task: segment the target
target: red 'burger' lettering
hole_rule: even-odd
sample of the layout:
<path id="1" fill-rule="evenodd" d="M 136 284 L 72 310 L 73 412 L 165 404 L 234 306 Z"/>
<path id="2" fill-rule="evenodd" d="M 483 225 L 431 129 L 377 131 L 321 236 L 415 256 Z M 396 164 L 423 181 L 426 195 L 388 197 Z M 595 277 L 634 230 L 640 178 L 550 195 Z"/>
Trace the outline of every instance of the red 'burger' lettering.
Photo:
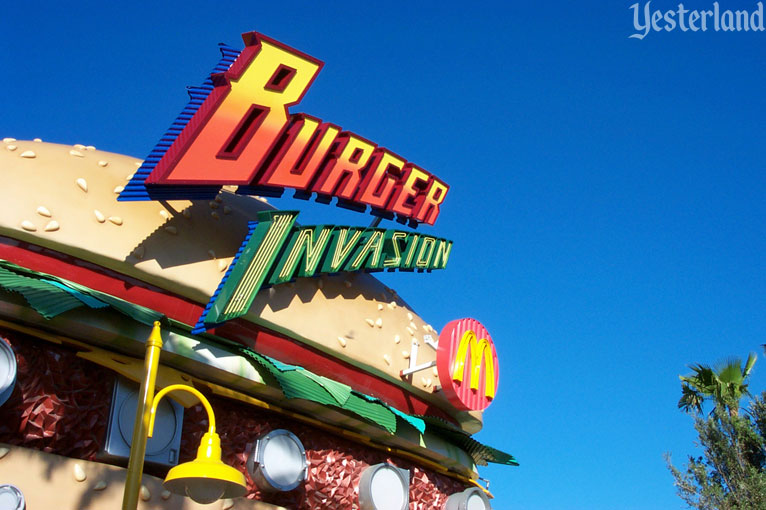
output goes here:
<path id="1" fill-rule="evenodd" d="M 246 46 L 228 70 L 212 77 L 215 87 L 146 179 L 146 184 L 152 186 L 224 185 L 229 184 L 299 189 L 390 212 L 416 222 L 434 224 L 449 187 L 432 175 L 371 142 L 319 119 L 303 114 L 290 115 L 287 108 L 298 104 L 323 65 L 320 61 L 257 33 L 243 35 Z"/>

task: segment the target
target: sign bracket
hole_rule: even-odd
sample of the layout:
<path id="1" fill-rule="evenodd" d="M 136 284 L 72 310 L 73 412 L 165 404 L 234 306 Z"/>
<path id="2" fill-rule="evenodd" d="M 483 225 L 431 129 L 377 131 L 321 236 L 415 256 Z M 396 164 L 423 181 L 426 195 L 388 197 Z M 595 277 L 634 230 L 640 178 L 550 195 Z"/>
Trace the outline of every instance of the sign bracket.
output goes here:
<path id="1" fill-rule="evenodd" d="M 402 377 L 436 366 L 436 361 L 432 361 L 426 363 L 405 369 L 400 371 L 400 376 Z"/>

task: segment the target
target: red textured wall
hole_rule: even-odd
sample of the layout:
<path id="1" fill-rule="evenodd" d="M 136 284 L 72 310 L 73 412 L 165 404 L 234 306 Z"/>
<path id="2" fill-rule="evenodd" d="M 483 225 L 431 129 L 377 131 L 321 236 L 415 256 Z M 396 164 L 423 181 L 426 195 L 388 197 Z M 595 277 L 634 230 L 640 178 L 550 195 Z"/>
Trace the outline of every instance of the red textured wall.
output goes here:
<path id="1" fill-rule="evenodd" d="M 77 357 L 72 350 L 14 332 L 0 330 L 0 340 L 10 344 L 16 355 L 17 363 L 17 381 L 11 397 L 0 408 L 0 442 L 21 446 L 74 458 L 94 460 L 104 439 L 109 414 L 114 375 L 111 371 Z"/>
<path id="2" fill-rule="evenodd" d="M 73 350 L 24 335 L 0 329 L 0 341 L 7 341 L 16 353 L 18 368 L 17 382 L 12 396 L 0 409 L 0 442 L 18 445 L 74 458 L 94 460 L 104 442 L 115 375 L 109 370 L 77 357 Z M 228 399 L 211 396 L 210 400 L 215 412 L 218 430 L 221 436 L 224 461 L 247 473 L 245 465 L 253 443 L 258 436 L 279 428 L 290 430 L 300 438 L 306 450 L 310 466 L 308 479 L 303 485 L 288 493 L 260 493 L 248 476 L 248 498 L 260 500 L 297 510 L 340 509 L 357 509 L 358 481 L 363 470 L 368 466 L 387 461 L 410 471 L 410 510 L 441 509 L 447 496 L 466 488 L 460 482 L 372 448 L 364 446 L 277 414 Z M 201 404 L 185 410 L 181 448 L 181 462 L 193 460 L 202 435 L 207 429 L 207 416 Z"/>

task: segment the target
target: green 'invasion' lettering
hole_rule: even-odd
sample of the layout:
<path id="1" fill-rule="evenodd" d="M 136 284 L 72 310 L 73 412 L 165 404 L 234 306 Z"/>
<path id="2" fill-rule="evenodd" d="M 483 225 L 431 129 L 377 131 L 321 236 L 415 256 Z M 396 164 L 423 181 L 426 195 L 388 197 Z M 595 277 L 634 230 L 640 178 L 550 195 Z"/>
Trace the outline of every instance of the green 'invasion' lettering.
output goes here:
<path id="1" fill-rule="evenodd" d="M 258 213 L 258 224 L 249 240 L 245 244 L 235 266 L 227 273 L 224 284 L 215 298 L 206 318 L 206 323 L 218 323 L 244 315 L 251 305 L 257 292 L 261 287 L 294 223 L 298 213 L 294 211 L 266 212 Z"/>
<path id="2" fill-rule="evenodd" d="M 400 266 L 401 269 L 412 269 L 415 257 L 416 251 L 420 237 L 417 233 L 410 236 L 404 256 L 404 262 Z"/>
<path id="3" fill-rule="evenodd" d="M 297 276 L 308 277 L 323 273 L 337 273 L 341 271 L 378 271 L 384 269 L 409 271 L 416 270 L 445 269 L 453 242 L 411 232 L 371 228 L 367 229 L 348 227 L 324 226 L 312 226 L 294 227 L 297 211 L 266 211 L 258 213 L 258 225 L 251 224 L 252 234 L 244 241 L 234 264 L 230 267 L 202 316 L 200 321 L 208 328 L 246 314 L 259 290 L 265 286 L 290 281 Z"/>
<path id="4" fill-rule="evenodd" d="M 421 243 L 417 258 L 415 266 L 419 269 L 426 269 L 430 267 L 429 263 L 433 254 L 436 239 L 432 237 L 424 237 Z"/>
<path id="5" fill-rule="evenodd" d="M 300 228 L 297 232 L 293 232 L 291 239 L 286 245 L 285 251 L 287 255 L 276 266 L 282 268 L 271 277 L 270 283 L 275 284 L 290 281 L 296 274 L 296 268 L 298 276 L 313 276 L 324 252 L 332 231 L 332 227 L 322 226 Z M 298 269 L 301 257 L 305 253 L 305 263 Z"/>
<path id="6" fill-rule="evenodd" d="M 435 269 L 442 269 L 446 267 L 452 247 L 452 242 L 440 238 L 433 261 L 432 268 Z"/>
<path id="7" fill-rule="evenodd" d="M 399 267 L 401 260 L 400 240 L 406 240 L 408 236 L 408 233 L 399 231 L 386 231 L 385 251 L 386 257 L 383 264 L 385 268 L 389 268 L 393 269 Z"/>
<path id="8" fill-rule="evenodd" d="M 350 264 L 345 268 L 349 271 L 354 271 L 359 270 L 362 266 L 367 269 L 374 270 L 380 268 L 380 264 L 385 231 L 381 230 L 367 230 L 367 239 L 362 248 L 358 251 Z M 370 257 L 369 261 L 365 262 Z"/>
<path id="9" fill-rule="evenodd" d="M 332 257 L 327 257 L 322 269 L 323 272 L 330 273 L 334 273 L 339 272 L 344 263 L 361 237 L 363 230 L 359 229 L 354 229 L 347 227 L 339 227 L 333 233 L 331 245 L 332 253 Z M 353 230 L 349 239 L 349 232 Z"/>

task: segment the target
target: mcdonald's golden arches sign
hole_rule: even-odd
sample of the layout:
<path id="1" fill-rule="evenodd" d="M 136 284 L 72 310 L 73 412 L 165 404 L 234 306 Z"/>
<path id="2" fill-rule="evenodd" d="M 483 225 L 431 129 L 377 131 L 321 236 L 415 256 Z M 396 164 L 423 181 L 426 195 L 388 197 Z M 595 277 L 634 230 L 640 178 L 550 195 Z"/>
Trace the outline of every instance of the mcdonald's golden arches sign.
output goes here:
<path id="1" fill-rule="evenodd" d="M 497 390 L 499 374 L 498 360 L 494 344 L 486 328 L 475 319 L 466 318 L 449 322 L 443 329 L 439 338 L 437 354 L 437 368 L 441 386 L 449 401 L 458 408 L 469 410 L 483 410 L 491 403 Z"/>

